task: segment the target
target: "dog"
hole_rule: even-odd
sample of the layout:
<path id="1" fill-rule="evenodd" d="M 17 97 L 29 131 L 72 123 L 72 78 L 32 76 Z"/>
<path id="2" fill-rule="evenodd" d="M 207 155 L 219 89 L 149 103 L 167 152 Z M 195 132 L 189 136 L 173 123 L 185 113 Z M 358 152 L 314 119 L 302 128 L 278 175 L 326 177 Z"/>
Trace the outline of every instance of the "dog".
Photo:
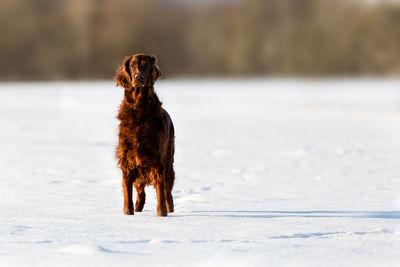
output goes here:
<path id="1" fill-rule="evenodd" d="M 175 176 L 173 165 L 175 145 L 174 127 L 171 119 L 166 110 L 162 108 L 162 104 L 154 90 L 154 84 L 161 74 L 156 57 L 143 54 L 135 54 L 124 59 L 122 65 L 118 68 L 115 78 L 117 85 L 124 88 L 124 95 L 117 117 L 119 121 L 119 138 L 116 150 L 116 158 L 119 166 L 122 171 L 122 179 L 124 202 L 123 210 L 126 215 L 134 215 L 132 196 L 133 185 L 137 192 L 137 198 L 135 206 L 135 212 L 142 212 L 145 202 L 145 186 L 153 185 L 156 189 L 157 199 L 157 216 L 164 216 L 174 212 L 174 208 L 172 192 Z"/>

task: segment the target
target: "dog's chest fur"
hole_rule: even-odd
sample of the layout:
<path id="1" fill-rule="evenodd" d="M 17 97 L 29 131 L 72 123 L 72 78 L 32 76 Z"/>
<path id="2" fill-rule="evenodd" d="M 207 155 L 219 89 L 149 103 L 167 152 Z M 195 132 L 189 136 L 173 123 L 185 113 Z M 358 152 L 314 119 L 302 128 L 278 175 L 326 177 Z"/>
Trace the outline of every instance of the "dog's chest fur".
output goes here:
<path id="1" fill-rule="evenodd" d="M 159 151 L 162 145 L 160 141 L 165 138 L 160 138 L 165 132 L 164 126 L 162 122 L 162 114 L 159 112 L 155 112 L 151 107 L 147 109 L 136 110 L 122 105 L 118 118 L 120 120 L 119 133 L 119 144 L 117 150 L 117 157 L 121 164 L 127 164 L 128 169 L 141 168 L 150 168 L 155 166 L 159 166 L 161 160 Z"/>

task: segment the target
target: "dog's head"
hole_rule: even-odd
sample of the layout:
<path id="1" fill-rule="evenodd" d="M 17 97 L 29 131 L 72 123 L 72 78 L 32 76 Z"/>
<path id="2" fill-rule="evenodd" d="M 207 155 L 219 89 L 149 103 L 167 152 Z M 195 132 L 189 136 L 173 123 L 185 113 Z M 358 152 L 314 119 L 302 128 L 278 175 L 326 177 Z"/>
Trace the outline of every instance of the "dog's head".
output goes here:
<path id="1" fill-rule="evenodd" d="M 115 78 L 117 85 L 121 86 L 128 90 L 147 87 L 152 87 L 157 79 L 161 76 L 161 72 L 157 64 L 157 57 L 141 54 L 136 54 L 125 58 L 122 65 L 118 68 L 116 77 Z"/>

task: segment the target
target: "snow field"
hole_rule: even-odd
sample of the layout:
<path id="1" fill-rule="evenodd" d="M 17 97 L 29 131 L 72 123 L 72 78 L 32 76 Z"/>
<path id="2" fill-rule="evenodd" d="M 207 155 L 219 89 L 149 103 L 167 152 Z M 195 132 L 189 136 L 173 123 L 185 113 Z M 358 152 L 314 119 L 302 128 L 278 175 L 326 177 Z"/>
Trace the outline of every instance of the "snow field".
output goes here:
<path id="1" fill-rule="evenodd" d="M 148 266 L 303 266 L 398 266 L 400 262 L 400 140 L 400 82 L 396 80 L 364 79 L 321 80 L 277 79 L 232 80 L 161 80 L 156 86 L 156 90 L 173 120 L 176 128 L 176 183 L 174 189 L 175 213 L 166 218 L 156 217 L 154 188 L 146 188 L 147 200 L 144 212 L 129 217 L 122 214 L 121 176 L 113 157 L 118 123 L 115 117 L 123 91 L 110 82 L 6 83 L 0 85 L 0 266 L 114 266 L 125 264 Z"/>

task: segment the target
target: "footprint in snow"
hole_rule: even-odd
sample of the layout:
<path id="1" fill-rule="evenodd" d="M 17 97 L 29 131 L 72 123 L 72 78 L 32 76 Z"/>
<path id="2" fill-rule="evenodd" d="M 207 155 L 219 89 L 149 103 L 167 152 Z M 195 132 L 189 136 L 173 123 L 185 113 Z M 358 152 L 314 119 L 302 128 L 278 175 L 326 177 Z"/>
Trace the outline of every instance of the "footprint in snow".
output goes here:
<path id="1" fill-rule="evenodd" d="M 75 245 L 71 245 L 63 248 L 59 250 L 64 253 L 79 255 L 94 255 L 104 253 L 123 253 L 123 254 L 131 252 L 127 252 L 121 251 L 107 249 L 101 246 L 84 244 L 79 244 Z"/>
<path id="2" fill-rule="evenodd" d="M 11 232 L 10 234 L 13 235 L 17 234 L 22 233 L 34 227 L 20 225 L 16 225 L 12 228 L 14 228 Z"/>

